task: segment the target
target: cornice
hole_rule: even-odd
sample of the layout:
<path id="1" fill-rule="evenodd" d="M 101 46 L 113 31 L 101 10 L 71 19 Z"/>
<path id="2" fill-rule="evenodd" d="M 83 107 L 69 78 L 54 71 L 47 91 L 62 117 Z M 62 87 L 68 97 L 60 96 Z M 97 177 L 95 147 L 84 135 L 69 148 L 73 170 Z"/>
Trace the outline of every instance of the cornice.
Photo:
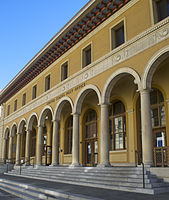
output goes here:
<path id="1" fill-rule="evenodd" d="M 32 80 L 48 67 L 55 61 L 82 39 L 113 14 L 131 0 L 101 0 L 96 2 L 98 2 L 95 7 L 90 10 L 90 6 L 97 1 L 92 0 L 80 11 L 72 19 L 51 41 L 26 65 L 21 71 L 7 86 L 0 94 L 0 104 L 7 101 L 10 98 Z M 82 19 L 79 17 L 87 10 L 89 11 L 84 15 Z M 79 18 L 79 21 L 76 20 Z M 77 22 L 74 24 L 72 23 Z"/>

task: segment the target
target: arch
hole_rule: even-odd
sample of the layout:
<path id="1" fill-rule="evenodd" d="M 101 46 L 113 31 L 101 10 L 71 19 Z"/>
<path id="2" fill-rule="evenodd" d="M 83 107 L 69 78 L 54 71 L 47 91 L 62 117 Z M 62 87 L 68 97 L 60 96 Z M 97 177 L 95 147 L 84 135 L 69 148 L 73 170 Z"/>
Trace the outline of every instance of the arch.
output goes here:
<path id="1" fill-rule="evenodd" d="M 49 109 L 52 115 L 52 121 L 53 119 L 53 109 L 49 106 L 45 106 L 45 107 L 41 112 L 38 123 L 38 126 L 44 126 L 44 118 L 46 115 Z"/>
<path id="2" fill-rule="evenodd" d="M 108 104 L 110 100 L 110 97 L 111 91 L 114 86 L 117 82 L 119 80 L 127 74 L 131 75 L 135 78 L 134 83 L 138 85 L 138 90 L 142 89 L 141 88 L 141 82 L 140 77 L 136 71 L 131 68 L 127 67 L 125 68 L 123 68 L 119 69 L 112 74 L 107 81 L 104 86 L 102 96 L 102 104 Z"/>
<path id="3" fill-rule="evenodd" d="M 6 139 L 8 138 L 10 133 L 10 129 L 8 125 L 5 129 L 4 136 L 3 138 Z M 8 135 L 7 136 L 7 134 L 8 134 Z"/>
<path id="4" fill-rule="evenodd" d="M 100 105 L 101 103 L 101 94 L 99 88 L 94 85 L 88 84 L 90 85 L 86 85 L 78 94 L 76 98 L 74 106 L 73 113 L 77 113 L 80 114 L 81 112 L 81 108 L 83 101 L 87 94 L 91 91 L 95 91 L 95 94 L 96 92 L 98 99 Z"/>
<path id="5" fill-rule="evenodd" d="M 68 102 L 69 102 L 71 106 L 72 112 L 73 110 L 73 103 L 71 99 L 72 98 L 67 97 L 63 97 L 63 99 L 62 97 L 58 103 L 57 102 L 56 108 L 54 114 L 54 120 L 60 120 L 60 117 L 62 109 L 67 101 Z"/>
<path id="6" fill-rule="evenodd" d="M 35 112 L 31 114 L 28 120 L 27 126 L 27 130 L 32 130 L 33 122 L 35 118 L 37 121 L 38 124 L 38 117 L 37 112 L 36 114 Z"/>
<path id="7" fill-rule="evenodd" d="M 25 123 L 26 126 L 26 119 L 24 118 L 22 118 L 19 123 L 18 128 L 18 133 L 21 134 Z"/>
<path id="8" fill-rule="evenodd" d="M 11 128 L 10 137 L 14 137 L 14 131 L 15 129 L 14 128 L 16 128 L 16 134 L 17 132 L 17 124 L 18 123 L 14 122 L 11 127 L 13 127 Z"/>
<path id="9" fill-rule="evenodd" d="M 168 56 L 169 58 L 169 45 L 167 46 L 162 49 L 161 49 L 153 55 L 146 66 L 142 76 L 142 79 L 141 80 L 143 89 L 151 89 L 151 84 L 153 76 L 156 70 L 160 63 L 166 59 Z"/>

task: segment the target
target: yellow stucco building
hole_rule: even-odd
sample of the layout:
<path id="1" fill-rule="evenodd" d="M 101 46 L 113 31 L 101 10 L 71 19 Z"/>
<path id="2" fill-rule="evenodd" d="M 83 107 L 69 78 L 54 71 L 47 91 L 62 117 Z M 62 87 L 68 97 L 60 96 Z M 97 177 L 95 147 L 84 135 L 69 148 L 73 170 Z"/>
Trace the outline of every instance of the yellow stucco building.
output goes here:
<path id="1" fill-rule="evenodd" d="M 18 165 L 21 161 L 27 164 L 33 162 L 38 165 L 104 166 L 134 166 L 143 161 L 145 165 L 168 165 L 169 161 L 169 43 L 169 6 L 167 0 L 91 0 L 74 16 L 16 76 L 0 93 L 1 116 L 0 127 L 0 157 L 4 162 L 8 161 Z"/>

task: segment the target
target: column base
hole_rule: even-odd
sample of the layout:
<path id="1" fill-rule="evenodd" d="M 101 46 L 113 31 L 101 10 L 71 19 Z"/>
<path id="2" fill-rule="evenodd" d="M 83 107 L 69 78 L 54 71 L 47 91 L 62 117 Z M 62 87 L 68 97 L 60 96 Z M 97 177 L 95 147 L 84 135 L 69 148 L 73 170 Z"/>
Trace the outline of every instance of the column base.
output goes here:
<path id="1" fill-rule="evenodd" d="M 58 166 L 56 167 L 60 166 L 59 163 L 53 163 L 50 165 L 49 166 L 53 167 Z"/>
<path id="2" fill-rule="evenodd" d="M 71 163 L 73 164 L 69 165 L 70 168 L 77 167 L 81 167 L 82 165 L 78 163 Z"/>
<path id="3" fill-rule="evenodd" d="M 101 163 L 96 166 L 102 168 L 107 167 L 112 167 L 110 163 L 111 162 L 104 162 L 106 163 Z"/>

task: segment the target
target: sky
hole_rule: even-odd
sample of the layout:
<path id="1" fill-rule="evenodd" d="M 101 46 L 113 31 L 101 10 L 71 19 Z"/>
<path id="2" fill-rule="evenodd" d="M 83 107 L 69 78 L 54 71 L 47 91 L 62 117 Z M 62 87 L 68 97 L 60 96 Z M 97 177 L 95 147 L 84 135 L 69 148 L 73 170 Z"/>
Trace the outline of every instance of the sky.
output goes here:
<path id="1" fill-rule="evenodd" d="M 0 0 L 0 90 L 4 89 L 5 87 L 18 73 L 46 44 L 77 12 L 90 0 Z"/>

